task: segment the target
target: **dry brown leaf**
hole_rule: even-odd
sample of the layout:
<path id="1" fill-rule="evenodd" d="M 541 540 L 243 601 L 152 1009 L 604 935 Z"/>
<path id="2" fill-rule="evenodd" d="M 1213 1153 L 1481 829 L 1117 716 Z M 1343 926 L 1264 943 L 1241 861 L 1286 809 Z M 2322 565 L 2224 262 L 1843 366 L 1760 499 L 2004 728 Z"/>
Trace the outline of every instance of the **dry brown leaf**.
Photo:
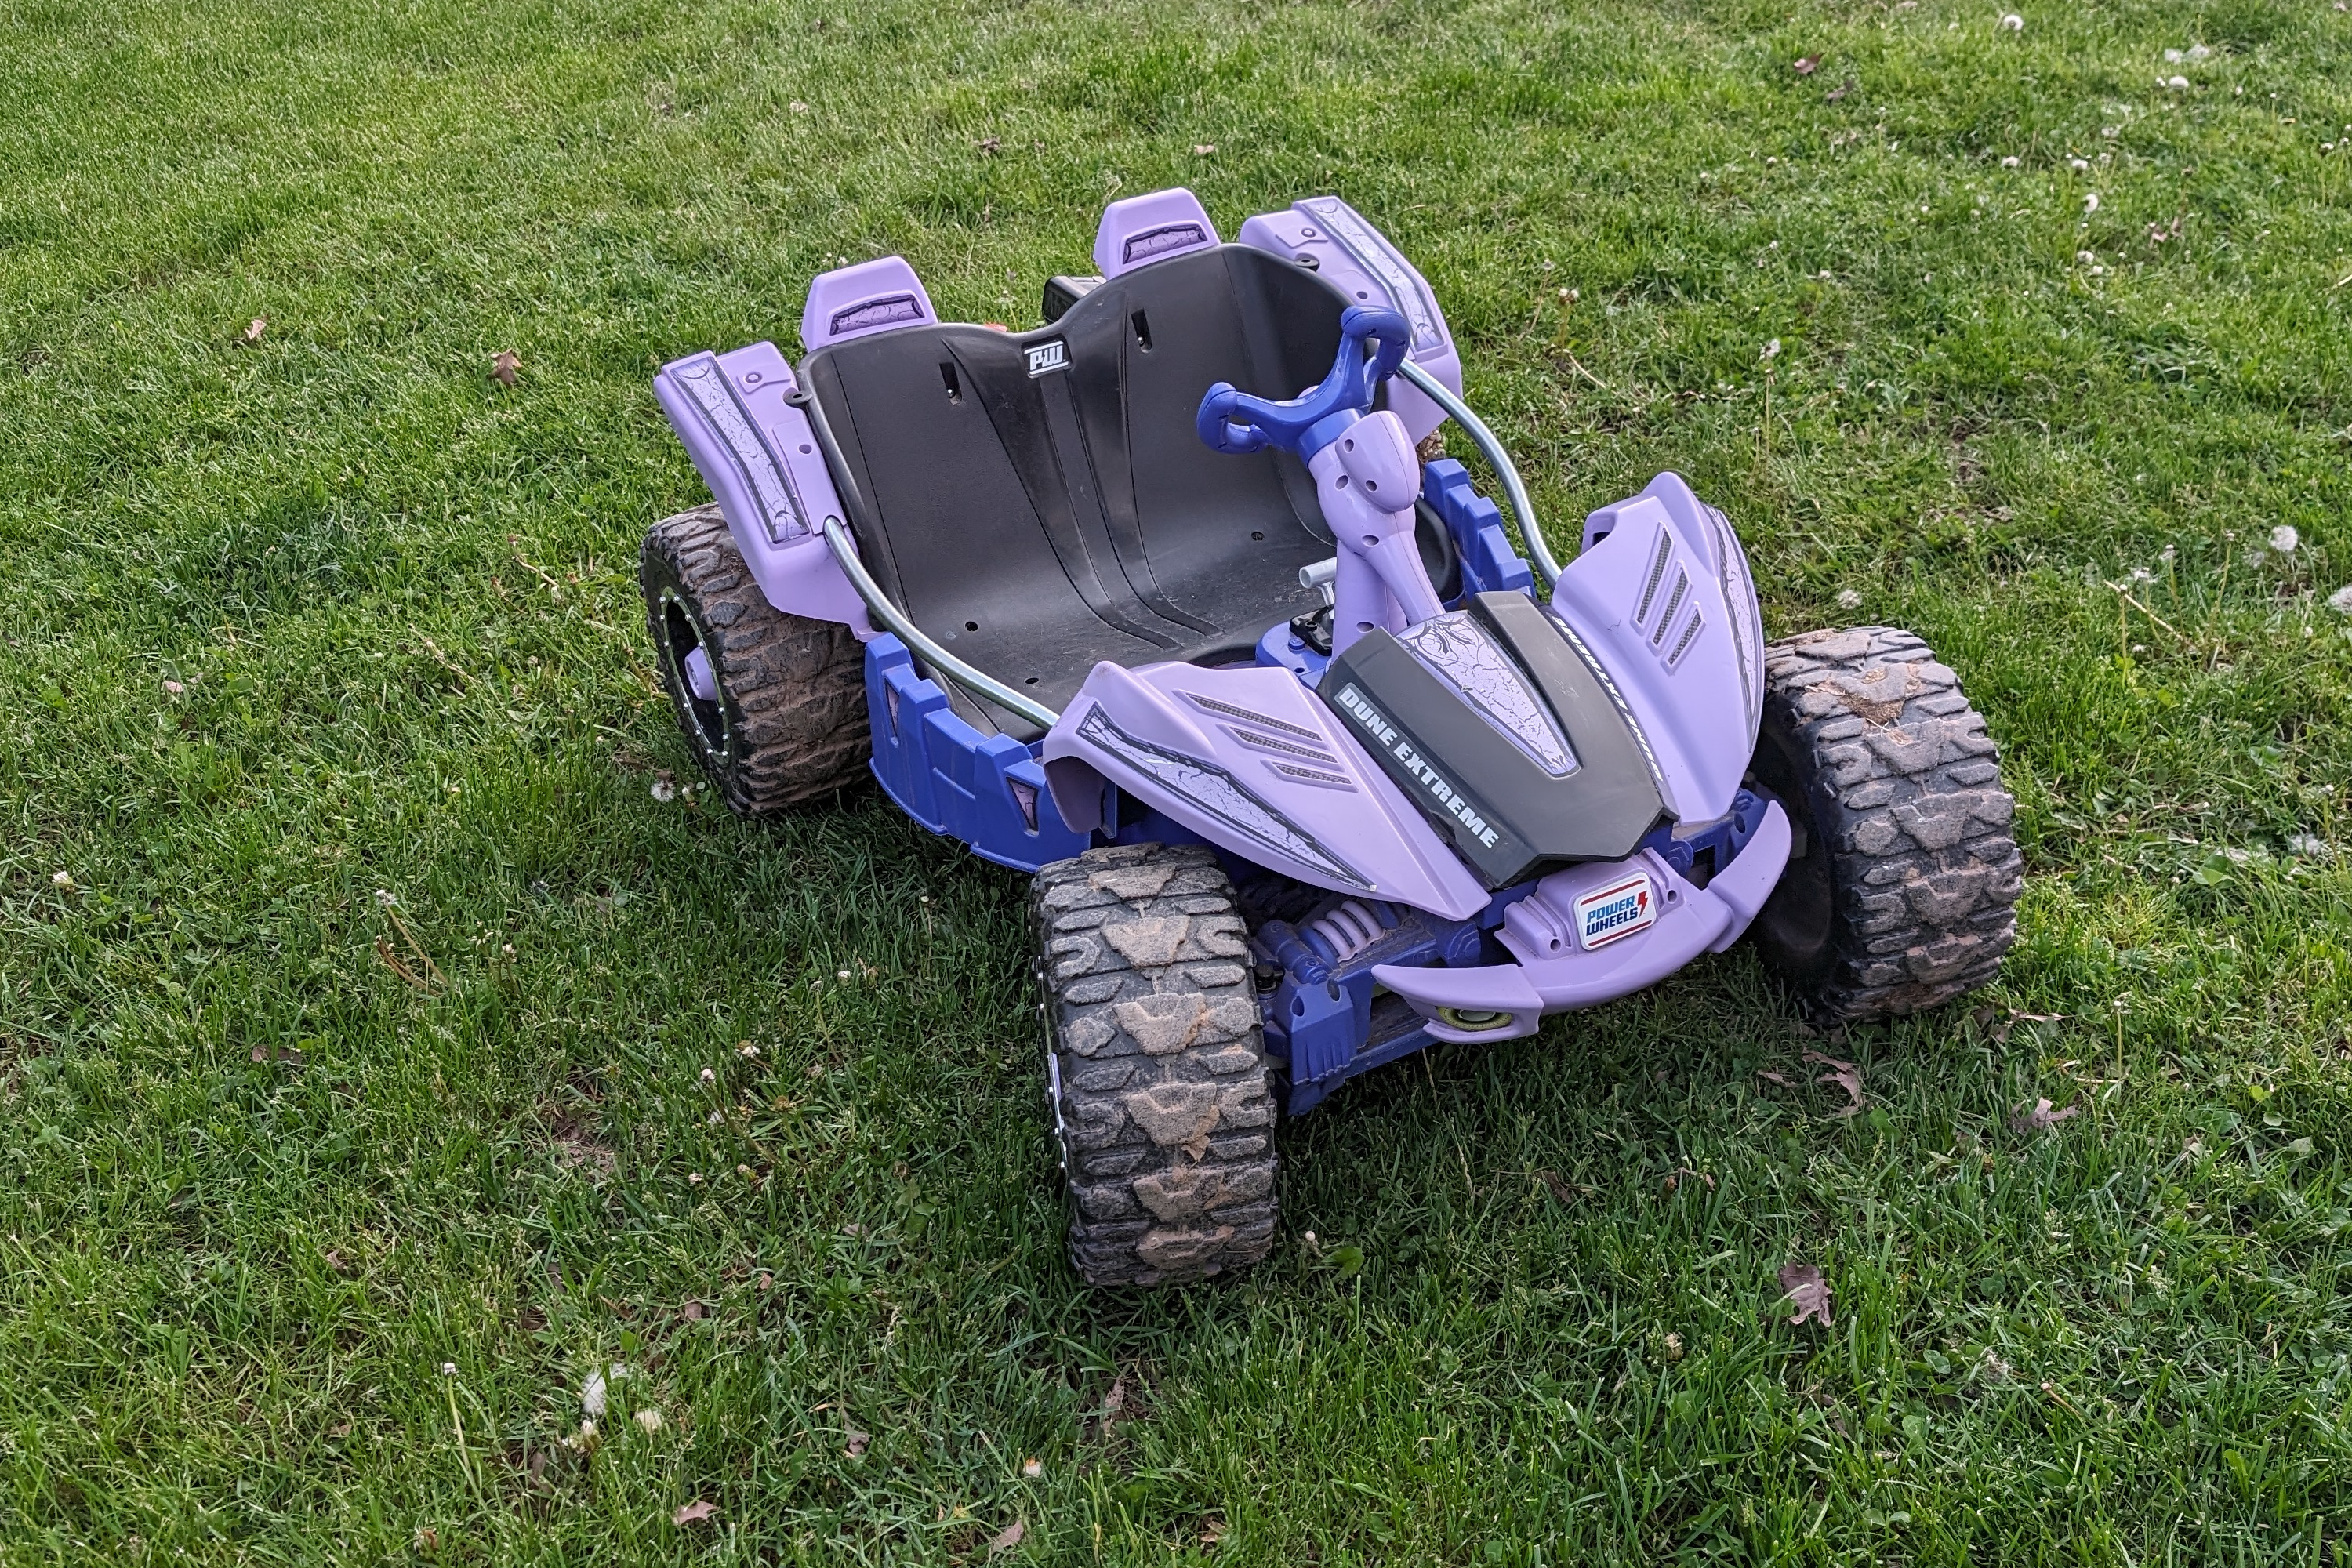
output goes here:
<path id="1" fill-rule="evenodd" d="M 268 322 L 266 318 L 258 317 L 252 319 L 243 333 L 243 341 L 248 344 L 259 342 L 267 329 Z"/>
<path id="2" fill-rule="evenodd" d="M 1192 145 L 1192 150 L 1195 156 L 1205 156 L 1213 154 L 1217 151 L 1216 143 L 1200 143 Z"/>
<path id="3" fill-rule="evenodd" d="M 1711 1174 L 1685 1168 L 1679 1168 L 1664 1179 L 1664 1191 L 1670 1193 L 1675 1191 L 1683 1178 L 1688 1177 L 1702 1181 L 1710 1192 L 1716 1189 L 1716 1181 Z"/>
<path id="4" fill-rule="evenodd" d="M 520 363 L 519 354 L 510 350 L 504 350 L 494 355 L 490 374 L 502 384 L 510 388 L 516 385 Z"/>
<path id="5" fill-rule="evenodd" d="M 251 1060 L 257 1063 L 277 1062 L 299 1067 L 304 1059 L 302 1051 L 298 1047 L 283 1046 L 274 1047 L 264 1045 L 257 1045 L 251 1048 L 249 1055 Z"/>
<path id="6" fill-rule="evenodd" d="M 706 1500 L 696 1500 L 681 1506 L 674 1511 L 671 1517 L 674 1525 L 681 1527 L 709 1521 L 719 1511 L 717 1504 Z"/>
<path id="7" fill-rule="evenodd" d="M 1856 84 L 1853 78 L 1849 78 L 1840 86 L 1825 93 L 1825 101 L 1833 102 L 1840 101 L 1853 91 Z"/>
<path id="8" fill-rule="evenodd" d="M 1025 1525 L 1017 1519 L 990 1541 L 989 1549 L 992 1555 L 1009 1550 L 1018 1545 L 1025 1536 Z"/>
<path id="9" fill-rule="evenodd" d="M 1817 54 L 1801 58 L 1794 62 L 1792 68 L 1799 76 L 1811 76 L 1818 68 L 1822 57 Z"/>
<path id="10" fill-rule="evenodd" d="M 1204 1547 L 1214 1548 L 1223 1538 L 1226 1529 L 1224 1521 L 1217 1516 L 1209 1516 L 1202 1519 L 1199 1527 L 1199 1539 Z"/>
<path id="11" fill-rule="evenodd" d="M 1834 1083 L 1845 1090 L 1849 1098 L 1849 1104 L 1836 1114 L 1849 1117 L 1859 1111 L 1864 1101 L 1860 1074 L 1854 1063 L 1807 1049 L 1802 1055 L 1806 1064 L 1825 1067 L 1832 1070 L 1817 1076 L 1815 1082 L 1824 1084 Z"/>
<path id="12" fill-rule="evenodd" d="M 682 1304 L 681 1312 L 683 1317 L 688 1321 L 699 1321 L 705 1317 L 707 1309 L 699 1300 L 689 1300 Z"/>
<path id="13" fill-rule="evenodd" d="M 321 1261 L 332 1271 L 336 1273 L 347 1272 L 351 1266 L 348 1260 L 339 1250 L 330 1248 L 321 1255 Z"/>
<path id="14" fill-rule="evenodd" d="M 1790 1079 L 1776 1071 L 1767 1069 L 1759 1071 L 1758 1075 L 1761 1079 L 1784 1088 L 1793 1087 Z"/>
<path id="15" fill-rule="evenodd" d="M 1001 141 L 999 137 L 992 136 L 981 140 L 977 144 L 978 149 L 985 153 L 992 153 L 1000 150 Z"/>
<path id="16" fill-rule="evenodd" d="M 2052 1101 L 2045 1098 L 2039 1099 L 2033 1110 L 2014 1115 L 2009 1121 L 2012 1129 L 2020 1132 L 2030 1132 L 2046 1130 L 2056 1123 L 2077 1115 L 2081 1108 L 2079 1104 L 2070 1105 L 2062 1110 L 2053 1110 Z"/>
<path id="17" fill-rule="evenodd" d="M 846 1433 L 846 1444 L 845 1452 L 847 1457 L 854 1458 L 862 1456 L 870 1442 L 870 1434 L 855 1428 L 849 1428 Z"/>
<path id="18" fill-rule="evenodd" d="M 1538 1173 L 1539 1178 L 1555 1200 L 1564 1205 L 1572 1204 L 1579 1196 L 1589 1195 L 1594 1190 L 1587 1185 L 1569 1183 L 1549 1169 L 1542 1169 Z"/>
<path id="19" fill-rule="evenodd" d="M 1788 1321 L 1793 1327 L 1812 1320 L 1828 1328 L 1832 1321 L 1832 1290 L 1816 1266 L 1791 1263 L 1780 1268 L 1779 1279 L 1784 1300 L 1796 1310 Z"/>
<path id="20" fill-rule="evenodd" d="M 439 1543 L 436 1531 L 429 1527 L 419 1527 L 414 1535 L 415 1549 L 419 1552 L 428 1554 L 436 1551 Z"/>

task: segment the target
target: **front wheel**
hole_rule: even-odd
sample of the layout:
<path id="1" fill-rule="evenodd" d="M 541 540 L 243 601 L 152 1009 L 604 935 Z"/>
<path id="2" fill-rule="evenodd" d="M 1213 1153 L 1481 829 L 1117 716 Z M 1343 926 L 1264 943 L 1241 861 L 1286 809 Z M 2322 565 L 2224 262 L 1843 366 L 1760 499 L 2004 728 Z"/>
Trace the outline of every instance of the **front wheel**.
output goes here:
<path id="1" fill-rule="evenodd" d="M 1996 745 L 1951 671 L 1913 633 L 1882 626 L 1809 633 L 1768 647 L 1766 699 L 1752 773 L 1786 808 L 1798 838 L 1780 882 L 1750 929 L 1762 955 L 1826 1021 L 1859 1022 L 1916 1014 L 1990 983 L 2015 936 L 2014 907 L 2022 889 L 2021 861 L 2011 830 L 2015 802 L 2000 782 Z"/>
<path id="2" fill-rule="evenodd" d="M 1205 847 L 1146 844 L 1100 847 L 1039 870 L 1030 901 L 1046 1045 L 1048 1091 L 1069 1201 L 1068 1252 L 1076 1270 L 1091 1285 L 1160 1286 L 1191 1282 L 1251 1267 L 1271 1250 L 1276 1224 L 1276 1110 L 1241 917 L 1227 876 Z"/>

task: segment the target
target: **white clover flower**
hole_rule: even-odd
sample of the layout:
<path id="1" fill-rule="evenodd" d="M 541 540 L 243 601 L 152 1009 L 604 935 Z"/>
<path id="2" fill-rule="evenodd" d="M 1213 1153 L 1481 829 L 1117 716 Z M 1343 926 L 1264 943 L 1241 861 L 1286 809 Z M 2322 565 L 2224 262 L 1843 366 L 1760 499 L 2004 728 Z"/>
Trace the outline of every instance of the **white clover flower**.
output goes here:
<path id="1" fill-rule="evenodd" d="M 2189 47 L 2187 52 L 2187 58 L 2192 61 L 2200 60 L 2210 57 L 2211 50 L 2206 46 L 2200 44 Z"/>
<path id="2" fill-rule="evenodd" d="M 2326 601 L 2329 607 L 2338 613 L 2352 616 L 2352 584 L 2348 584 L 2331 594 Z"/>
<path id="3" fill-rule="evenodd" d="M 2328 847 L 2326 842 L 2314 834 L 2299 833 L 2288 837 L 2285 847 L 2294 855 L 2307 858 L 2320 858 L 2326 857 Z"/>
<path id="4" fill-rule="evenodd" d="M 2097 212 L 2102 199 L 2096 192 L 2086 194 L 2084 199 L 2084 206 L 2086 214 Z"/>
<path id="5" fill-rule="evenodd" d="M 2176 546 L 2168 543 L 2162 550 L 2159 556 L 2159 561 L 2168 565 L 2176 561 L 2177 553 Z"/>
<path id="6" fill-rule="evenodd" d="M 2154 574 L 2150 569 L 2143 566 L 2136 566 L 2129 572 L 2129 580 L 2135 584 L 2147 584 L 2153 581 Z"/>
<path id="7" fill-rule="evenodd" d="M 2176 75 L 2171 77 L 2163 83 L 2169 90 L 2181 91 L 2188 89 L 2190 84 L 2185 76 Z"/>
<path id="8" fill-rule="evenodd" d="M 2087 159 L 2080 157 L 2071 157 L 2069 161 L 2069 168 L 2074 172 L 2088 172 L 2091 166 Z"/>
<path id="9" fill-rule="evenodd" d="M 657 802 L 668 803 L 676 797 L 677 791 L 671 780 L 666 777 L 659 777 L 650 786 L 651 796 Z"/>
<path id="10" fill-rule="evenodd" d="M 1761 351 L 1760 359 L 1768 363 L 1777 357 L 1781 349 L 1780 340 L 1775 338 L 1769 341 Z"/>
<path id="11" fill-rule="evenodd" d="M 2018 155 L 2005 155 L 2000 161 L 2000 166 L 2004 168 L 2016 168 L 2021 166 L 2021 160 Z"/>
<path id="12" fill-rule="evenodd" d="M 1862 596 L 1859 592 L 1851 588 L 1840 590 L 1835 601 L 1840 608 L 1850 611 L 1858 608 L 1862 603 Z"/>
<path id="13" fill-rule="evenodd" d="M 650 1435 L 660 1432 L 664 1425 L 663 1417 L 657 1410 L 645 1409 L 635 1413 L 634 1420 L 642 1430 Z"/>
<path id="14" fill-rule="evenodd" d="M 60 869 L 52 873 L 50 879 L 53 885 L 64 889 L 72 889 L 75 885 L 74 879 L 68 871 Z"/>
<path id="15" fill-rule="evenodd" d="M 2002 15 L 1998 25 L 2001 30 L 2013 31 L 2021 31 L 2024 25 L 2023 18 L 2019 14 L 2012 13 Z"/>
<path id="16" fill-rule="evenodd" d="M 699 1073 L 699 1079 L 706 1084 L 715 1082 L 716 1073 L 712 1068 L 705 1067 Z"/>
<path id="17" fill-rule="evenodd" d="M 2179 64 L 2184 58 L 2182 51 L 2177 48 L 2168 48 L 2163 51 L 2163 58 L 2167 64 Z"/>
<path id="18" fill-rule="evenodd" d="M 2095 252 L 2088 249 L 2078 251 L 2076 258 L 2077 262 L 2084 265 L 2090 265 L 2095 262 L 2097 258 Z"/>
<path id="19" fill-rule="evenodd" d="M 2294 525 L 2281 524 L 2273 528 L 2268 534 L 2268 547 L 2276 553 L 2292 553 L 2299 546 L 2299 532 Z"/>

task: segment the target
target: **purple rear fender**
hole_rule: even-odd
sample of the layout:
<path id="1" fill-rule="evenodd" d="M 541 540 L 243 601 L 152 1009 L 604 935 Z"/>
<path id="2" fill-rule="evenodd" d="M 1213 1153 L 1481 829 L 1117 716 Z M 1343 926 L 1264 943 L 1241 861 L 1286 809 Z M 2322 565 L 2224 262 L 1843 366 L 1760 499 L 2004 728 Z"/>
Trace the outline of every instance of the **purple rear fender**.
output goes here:
<path id="1" fill-rule="evenodd" d="M 874 636 L 865 606 L 840 569 L 822 532 L 824 520 L 845 515 L 804 413 L 786 400 L 797 386 L 791 367 L 772 344 L 762 341 L 721 355 L 698 353 L 667 363 L 655 379 L 656 397 L 725 517 L 731 535 L 768 602 L 785 614 L 845 624 L 863 640 Z"/>
<path id="2" fill-rule="evenodd" d="M 1097 665 L 1043 742 L 1040 753 L 1056 807 L 1069 826 L 1085 832 L 1101 826 L 1104 780 L 1235 855 L 1311 886 L 1404 904 L 1454 921 L 1470 920 L 1491 898 L 1422 815 L 1287 669 L 1155 663 L 1131 670 L 1107 662 Z"/>

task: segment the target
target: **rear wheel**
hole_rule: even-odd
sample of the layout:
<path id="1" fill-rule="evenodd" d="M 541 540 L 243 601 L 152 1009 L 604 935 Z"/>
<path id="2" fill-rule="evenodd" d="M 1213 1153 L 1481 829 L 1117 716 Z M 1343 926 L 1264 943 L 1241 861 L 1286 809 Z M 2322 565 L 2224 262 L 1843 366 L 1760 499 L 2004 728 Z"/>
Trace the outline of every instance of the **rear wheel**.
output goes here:
<path id="1" fill-rule="evenodd" d="M 1107 847 L 1041 868 L 1034 881 L 1031 908 L 1046 1044 L 1048 1093 L 1069 1197 L 1068 1251 L 1075 1268 L 1093 1286 L 1182 1284 L 1248 1268 L 1271 1249 L 1276 1223 L 1275 1108 L 1241 918 L 1226 875 L 1206 847 L 1147 845 Z"/>
<path id="2" fill-rule="evenodd" d="M 1763 955 L 1826 1020 L 1857 1022 L 1917 1013 L 1990 982 L 2014 938 L 2014 906 L 2021 889 L 2021 861 L 2011 833 L 2014 801 L 2000 783 L 1996 745 L 1957 679 L 1916 636 L 1895 628 L 1811 632 L 1767 648 L 1767 691 L 1753 776 L 1783 803 L 1798 833 L 1787 870 L 1750 930 Z"/>
<path id="3" fill-rule="evenodd" d="M 870 750 L 860 644 L 845 626 L 783 614 L 769 604 L 741 556 L 717 505 L 707 505 L 664 520 L 649 531 L 641 552 L 640 580 L 663 681 L 698 762 L 737 815 L 760 816 L 836 790 L 862 776 Z"/>

